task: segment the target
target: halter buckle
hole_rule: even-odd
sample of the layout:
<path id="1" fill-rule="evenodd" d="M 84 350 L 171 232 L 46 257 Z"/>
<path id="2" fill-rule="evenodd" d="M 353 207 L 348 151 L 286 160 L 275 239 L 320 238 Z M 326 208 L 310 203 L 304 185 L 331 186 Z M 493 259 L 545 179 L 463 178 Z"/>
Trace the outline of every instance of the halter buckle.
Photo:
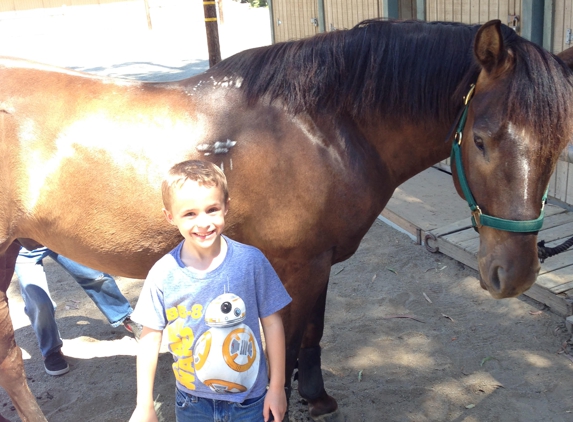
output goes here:
<path id="1" fill-rule="evenodd" d="M 481 228 L 482 226 L 481 221 L 481 217 L 482 213 L 480 208 L 476 204 L 476 207 L 471 213 L 475 223 L 475 225 L 477 228 Z"/>
<path id="2" fill-rule="evenodd" d="M 475 84 L 471 84 L 469 92 L 464 97 L 464 106 L 467 106 L 473 95 L 475 90 Z"/>

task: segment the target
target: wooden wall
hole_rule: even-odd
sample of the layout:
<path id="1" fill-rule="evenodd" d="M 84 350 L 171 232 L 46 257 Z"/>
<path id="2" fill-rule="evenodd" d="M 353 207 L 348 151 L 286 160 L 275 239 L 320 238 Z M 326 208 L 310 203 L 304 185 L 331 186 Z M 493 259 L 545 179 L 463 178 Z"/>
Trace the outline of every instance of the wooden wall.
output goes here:
<path id="1" fill-rule="evenodd" d="M 274 34 L 274 42 L 279 42 L 307 37 L 319 33 L 318 21 L 319 17 L 318 0 L 271 0 Z M 363 20 L 383 16 L 384 0 L 324 0 L 325 31 L 332 31 L 340 29 L 349 29 Z M 401 2 L 415 3 L 415 0 L 399 0 Z M 310 21 L 316 18 L 315 25 Z"/>
<path id="2" fill-rule="evenodd" d="M 317 1 L 313 0 L 272 0 L 272 11 L 274 34 L 274 42 L 280 42 L 303 38 L 315 35 L 319 33 L 318 22 L 318 10 Z M 312 23 L 311 19 L 317 19 L 316 25 Z"/>
<path id="3" fill-rule="evenodd" d="M 133 0 L 0 0 L 0 12 L 7 12 L 28 10 L 46 8 L 53 8 L 65 6 L 92 5 L 104 4 L 125 1 L 135 1 Z"/>
<path id="4" fill-rule="evenodd" d="M 568 48 L 573 47 L 573 0 L 554 0 L 553 19 L 553 27 L 552 52 L 558 53 Z M 549 187 L 549 196 L 569 206 L 573 206 L 573 164 L 563 161 L 559 161 L 556 169 L 551 179 Z"/>
<path id="5" fill-rule="evenodd" d="M 573 47 L 573 4 L 572 0 L 555 0 L 554 3 L 553 37 L 553 52 L 558 53 L 570 47 Z M 568 30 L 569 30 L 571 34 L 568 38 Z"/>
<path id="6" fill-rule="evenodd" d="M 401 0 L 398 5 L 399 11 L 399 19 L 416 19 L 417 17 L 416 10 L 417 12 L 416 0 Z"/>
<path id="7" fill-rule="evenodd" d="M 426 20 L 430 21 L 439 20 L 469 23 L 484 23 L 492 19 L 499 19 L 504 23 L 513 25 L 515 16 L 521 17 L 522 9 L 520 0 L 425 0 L 425 6 Z M 318 26 L 314 26 L 310 20 L 314 18 L 318 19 L 318 11 L 317 0 L 272 0 L 274 18 L 275 42 L 306 37 L 318 33 Z M 327 31 L 350 28 L 365 19 L 380 17 L 384 16 L 385 0 L 324 0 L 325 18 L 325 26 Z M 398 17 L 402 19 L 416 18 L 416 0 L 398 0 Z M 518 21 L 516 30 L 519 32 L 520 26 Z M 573 0 L 559 0 L 569 2 Z"/>
<path id="8" fill-rule="evenodd" d="M 325 22 L 327 31 L 339 29 L 347 29 L 351 28 L 360 22 L 367 19 L 383 16 L 382 5 L 380 1 L 364 0 L 324 0 L 325 6 Z"/>
<path id="9" fill-rule="evenodd" d="M 516 15 L 521 16 L 521 0 L 426 0 L 426 20 L 431 21 L 441 20 L 442 21 L 453 21 L 462 22 L 470 24 L 479 23 L 484 23 L 492 19 L 499 19 L 504 23 L 508 24 L 513 19 L 510 17 Z"/>

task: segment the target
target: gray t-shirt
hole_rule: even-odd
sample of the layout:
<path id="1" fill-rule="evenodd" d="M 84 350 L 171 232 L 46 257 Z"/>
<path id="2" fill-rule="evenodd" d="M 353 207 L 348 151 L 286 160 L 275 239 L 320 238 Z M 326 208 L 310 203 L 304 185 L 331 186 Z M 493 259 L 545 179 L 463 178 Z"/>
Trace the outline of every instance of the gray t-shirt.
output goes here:
<path id="1" fill-rule="evenodd" d="M 259 320 L 278 311 L 290 303 L 291 299 L 269 262 L 259 250 L 251 246 L 245 245 L 223 236 L 228 246 L 227 253 L 222 263 L 215 270 L 205 273 L 195 272 L 184 265 L 180 258 L 183 242 L 157 262 L 150 270 L 131 319 L 154 330 L 165 330 L 168 345 L 174 359 L 173 369 L 178 388 L 195 396 L 237 402 L 263 395 L 268 382 L 267 365 L 263 351 L 260 333 Z"/>

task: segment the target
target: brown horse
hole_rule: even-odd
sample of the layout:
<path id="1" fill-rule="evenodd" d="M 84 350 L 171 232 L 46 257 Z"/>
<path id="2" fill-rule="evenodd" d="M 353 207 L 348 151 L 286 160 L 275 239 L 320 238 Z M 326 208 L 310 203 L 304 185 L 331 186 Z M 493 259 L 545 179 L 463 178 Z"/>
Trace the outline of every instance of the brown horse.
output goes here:
<path id="1" fill-rule="evenodd" d="M 257 246 L 267 255 L 294 300 L 282 314 L 286 328 L 288 385 L 297 364 L 300 394 L 308 400 L 312 417 L 337 416 L 337 403 L 324 389 L 320 366 L 320 342 L 323 332 L 326 294 L 331 266 L 350 257 L 399 184 L 449 155 L 453 140 L 449 134 L 472 83 L 476 91 L 463 118 L 461 156 L 470 190 L 484 215 L 519 221 L 539 218 L 543 195 L 560 152 L 571 137 L 569 71 L 558 59 L 493 20 L 481 27 L 450 23 L 367 21 L 352 29 L 241 52 L 200 75 L 174 83 L 142 83 L 108 79 L 7 58 L 0 61 L 0 120 L 2 165 L 0 169 L 0 252 L 5 253 L 0 300 L 0 385 L 8 391 L 23 421 L 45 420 L 26 384 L 20 351 L 15 346 L 5 293 L 14 267 L 15 239 L 29 238 L 86 265 L 123 276 L 143 278 L 153 263 L 181 240 L 177 232 L 163 220 L 159 188 L 163 173 L 174 163 L 190 158 L 212 160 L 226 172 L 232 198 L 226 233 L 237 240 Z M 517 233 L 485 226 L 479 228 L 481 243 L 479 258 L 482 285 L 496 298 L 517 296 L 530 288 L 539 272 L 535 232 Z"/>

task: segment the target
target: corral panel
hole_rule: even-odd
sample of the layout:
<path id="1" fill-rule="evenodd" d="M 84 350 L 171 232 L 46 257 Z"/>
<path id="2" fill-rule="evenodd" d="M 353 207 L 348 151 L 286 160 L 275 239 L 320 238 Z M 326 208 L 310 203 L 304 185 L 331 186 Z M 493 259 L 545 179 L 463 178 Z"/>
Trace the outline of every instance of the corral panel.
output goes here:
<path id="1" fill-rule="evenodd" d="M 55 8 L 65 6 L 94 5 L 127 1 L 136 1 L 134 0 L 0 0 L 0 12 L 7 12 L 40 9 Z"/>
<path id="2" fill-rule="evenodd" d="M 556 0 L 554 4 L 553 41 L 553 52 L 558 53 L 568 48 L 573 47 L 573 9 L 572 0 Z M 551 178 L 549 186 L 549 195 L 573 207 L 573 164 L 563 161 L 559 161 Z"/>
<path id="3" fill-rule="evenodd" d="M 15 0 L 4 0 L 0 1 L 0 12 L 11 12 L 15 10 Z"/>
<path id="4" fill-rule="evenodd" d="M 65 1 L 73 6 L 81 6 L 88 5 L 99 4 L 99 0 L 96 1 L 92 0 L 63 0 Z"/>
<path id="5" fill-rule="evenodd" d="M 416 19 L 417 16 L 416 11 L 416 0 L 403 0 L 399 1 L 399 18 L 402 19 Z"/>
<path id="6" fill-rule="evenodd" d="M 558 53 L 570 47 L 573 47 L 573 19 L 572 14 L 573 4 L 572 6 L 573 0 L 555 0 L 553 38 L 553 52 Z"/>
<path id="7" fill-rule="evenodd" d="M 521 16 L 521 0 L 427 0 L 426 5 L 427 21 L 451 21 L 462 22 L 470 24 L 484 23 L 493 19 L 499 19 L 504 23 L 508 24 L 513 21 L 512 15 Z"/>
<path id="8" fill-rule="evenodd" d="M 318 33 L 318 26 L 312 22 L 318 23 L 318 13 L 317 2 L 314 0 L 272 0 L 273 15 L 274 19 L 273 23 L 275 38 L 275 42 L 280 42 L 308 37 Z"/>
<path id="9" fill-rule="evenodd" d="M 319 32 L 319 28 L 311 23 L 311 19 L 318 18 L 318 2 L 314 0 L 272 0 L 272 9 L 274 17 L 275 42 L 301 38 L 314 35 Z M 340 29 L 350 29 L 363 20 L 384 17 L 385 0 L 324 0 L 325 26 L 326 31 L 332 31 Z M 398 0 L 398 13 L 400 19 L 415 19 L 417 15 L 416 0 Z"/>
<path id="10" fill-rule="evenodd" d="M 7 1 L 8 5 L 12 5 L 14 11 L 25 10 L 40 8 L 44 7 L 43 5 L 43 1 L 41 0 L 14 0 L 12 1 Z"/>
<path id="11" fill-rule="evenodd" d="M 329 31 L 340 29 L 347 29 L 351 28 L 363 20 L 381 17 L 383 14 L 383 2 L 376 0 L 325 0 L 325 20 L 326 30 Z"/>
<path id="12" fill-rule="evenodd" d="M 36 2 L 38 3 L 42 3 L 42 5 L 34 7 L 35 8 L 56 8 L 61 7 L 65 5 L 68 6 L 72 5 L 72 4 L 71 0 L 40 0 Z"/>

